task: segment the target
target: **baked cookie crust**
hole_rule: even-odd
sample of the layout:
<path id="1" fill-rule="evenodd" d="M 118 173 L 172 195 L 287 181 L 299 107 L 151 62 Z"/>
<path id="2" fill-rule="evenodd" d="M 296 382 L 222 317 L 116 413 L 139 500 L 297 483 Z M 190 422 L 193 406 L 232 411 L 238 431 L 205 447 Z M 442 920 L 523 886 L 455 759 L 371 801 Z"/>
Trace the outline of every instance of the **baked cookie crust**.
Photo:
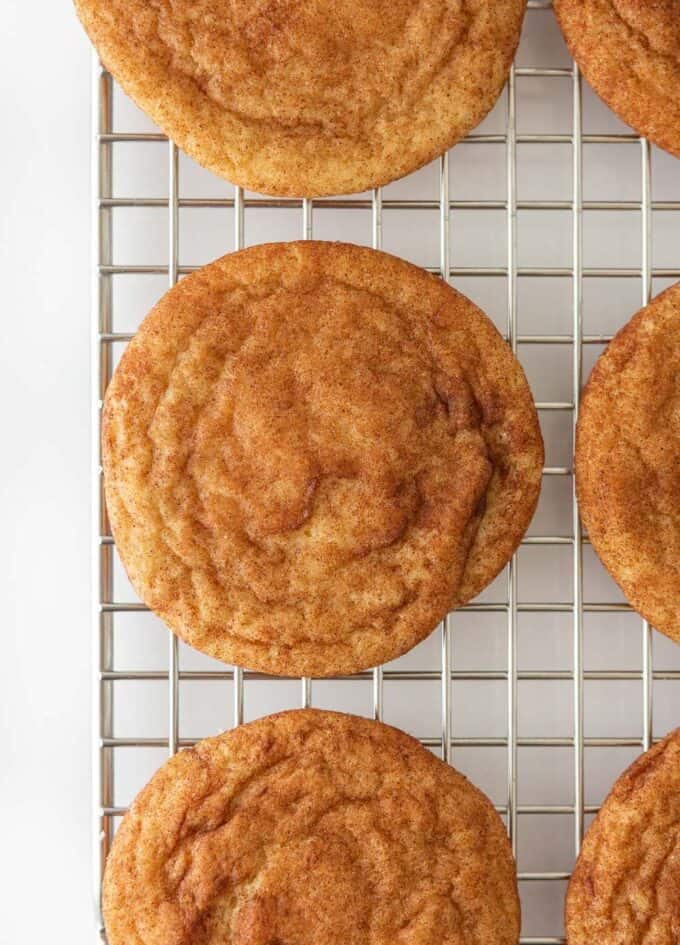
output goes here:
<path id="1" fill-rule="evenodd" d="M 489 800 L 465 778 L 404 733 L 375 721 L 318 710 L 298 710 L 267 717 L 204 741 L 168 760 L 136 799 L 116 835 L 107 864 L 103 890 L 104 917 L 110 945 L 433 945 L 458 945 L 462 942 L 517 945 L 520 919 L 515 869 L 505 828 Z"/>
<path id="2" fill-rule="evenodd" d="M 676 729 L 641 757 L 618 779 L 588 833 L 568 889 L 565 920 L 568 945 L 670 945 L 677 942 L 680 925 L 680 729 Z"/>
<path id="3" fill-rule="evenodd" d="M 680 158 L 680 0 L 554 0 L 553 6 L 569 48 L 591 86 L 618 116 L 638 133 Z"/>
<path id="4" fill-rule="evenodd" d="M 485 314 L 440 279 L 385 253 L 343 244 L 302 242 L 258 246 L 227 256 L 180 281 L 151 312 L 123 356 L 107 392 L 103 420 L 103 454 L 107 505 L 119 553 L 139 596 L 187 643 L 220 660 L 275 674 L 324 676 L 357 671 L 397 657 L 428 635 L 449 610 L 476 595 L 504 566 L 526 530 L 536 505 L 542 473 L 543 448 L 536 412 L 521 366 Z"/>
<path id="5" fill-rule="evenodd" d="M 75 0 L 77 12 L 101 58 L 128 95 L 190 156 L 212 171 L 245 188 L 267 194 L 287 196 L 312 196 L 360 192 L 406 175 L 435 158 L 475 127 L 493 107 L 504 85 L 519 40 L 526 0 L 201 0 Z"/>
<path id="6" fill-rule="evenodd" d="M 599 556 L 634 608 L 659 630 L 680 643 L 680 388 L 680 282 L 656 298 L 620 331 L 597 362 L 583 396 L 576 437 L 576 477 L 580 514 Z"/>

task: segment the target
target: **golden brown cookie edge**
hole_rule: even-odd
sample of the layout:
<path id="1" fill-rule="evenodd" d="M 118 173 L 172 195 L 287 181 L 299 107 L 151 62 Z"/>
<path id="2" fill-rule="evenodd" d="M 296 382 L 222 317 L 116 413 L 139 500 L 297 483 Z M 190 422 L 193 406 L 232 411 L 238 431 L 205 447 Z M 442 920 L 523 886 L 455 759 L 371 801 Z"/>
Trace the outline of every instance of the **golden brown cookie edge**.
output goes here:
<path id="1" fill-rule="evenodd" d="M 134 861 L 140 824 L 149 813 L 152 817 L 158 814 L 165 789 L 178 787 L 178 778 L 191 780 L 195 761 L 222 748 L 228 744 L 236 764 L 242 759 L 251 736 L 263 736 L 277 728 L 283 729 L 277 736 L 294 738 L 306 729 L 313 729 L 322 726 L 331 731 L 365 734 L 384 743 L 385 750 L 410 755 L 416 762 L 437 771 L 441 779 L 475 797 L 481 816 L 493 830 L 497 841 L 505 856 L 505 862 L 500 865 L 514 881 L 506 889 L 514 907 L 515 919 L 512 941 L 518 941 L 521 921 L 521 907 L 511 846 L 501 819 L 487 795 L 463 774 L 428 751 L 417 739 L 400 729 L 380 721 L 337 711 L 309 708 L 285 710 L 245 723 L 218 735 L 203 739 L 189 749 L 183 749 L 163 763 L 136 796 L 118 828 L 107 859 L 102 885 L 102 910 L 110 945 L 149 945 L 140 935 L 135 942 L 129 939 L 127 895 L 134 890 L 134 877 L 129 864 Z"/>
<path id="2" fill-rule="evenodd" d="M 351 244 L 320 241 L 261 244 L 227 255 L 190 274 L 167 292 L 150 311 L 125 351 L 106 392 L 102 420 L 102 448 L 106 501 L 111 526 L 126 572 L 140 597 L 184 642 L 221 661 L 276 675 L 301 675 L 323 677 L 354 673 L 402 656 L 429 635 L 452 608 L 461 606 L 489 584 L 509 561 L 530 524 L 540 493 L 544 453 L 537 413 L 524 372 L 505 341 L 482 310 L 435 275 L 390 254 Z M 110 442 L 113 420 L 125 412 L 138 375 L 144 368 L 146 339 L 155 342 L 163 333 L 168 321 L 178 318 L 173 300 L 200 293 L 201 284 L 216 271 L 231 271 L 242 262 L 255 273 L 261 260 L 267 269 L 282 254 L 298 253 L 332 265 L 333 255 L 339 254 L 339 263 L 368 267 L 379 280 L 389 273 L 396 279 L 416 281 L 420 291 L 431 293 L 433 313 L 453 300 L 464 303 L 468 317 L 476 319 L 476 330 L 484 336 L 486 361 L 510 386 L 505 400 L 510 401 L 510 390 L 514 390 L 513 411 L 522 406 L 514 426 L 520 430 L 525 451 L 521 455 L 525 469 L 514 471 L 510 489 L 504 491 L 502 482 L 496 484 L 500 502 L 487 507 L 479 529 L 486 535 L 483 550 L 473 543 L 457 599 L 443 599 L 433 611 L 431 602 L 417 599 L 401 612 L 388 640 L 362 646 L 363 656 L 353 651 L 335 658 L 330 666 L 326 654 L 305 652 L 305 645 L 275 647 L 230 636 L 197 644 L 192 627 L 178 620 L 165 601 L 157 602 L 131 565 L 123 522 L 127 513 L 118 496 Z"/>
<path id="3" fill-rule="evenodd" d="M 621 59 L 606 42 L 599 44 L 587 55 L 582 47 L 589 39 L 590 31 L 583 19 L 585 7 L 589 6 L 591 0 L 554 0 L 553 5 L 556 17 L 569 50 L 589 84 L 606 105 L 626 124 L 630 126 L 635 132 L 680 159 L 680 111 L 676 126 L 668 127 L 668 115 L 664 106 L 650 103 L 647 96 L 643 95 L 634 75 L 623 67 Z M 680 96 L 680 88 L 675 94 Z"/>
<path id="4" fill-rule="evenodd" d="M 577 499 L 581 519 L 586 528 L 590 540 L 600 560 L 636 611 L 656 629 L 680 644 L 680 613 L 670 624 L 668 620 L 668 607 L 660 609 L 648 603 L 646 582 L 638 580 L 629 581 L 622 578 L 614 562 L 620 553 L 619 544 L 611 533 L 611 515 L 598 490 L 600 464 L 592 458 L 589 443 L 597 440 L 599 428 L 597 418 L 591 415 L 591 406 L 601 398 L 608 399 L 607 391 L 602 389 L 605 385 L 609 361 L 617 356 L 619 346 L 633 342 L 638 332 L 644 332 L 647 321 L 654 318 L 657 309 L 669 297 L 677 295 L 680 308 L 680 282 L 657 295 L 647 306 L 639 310 L 617 333 L 597 361 L 583 391 L 577 425 L 574 457 Z"/>

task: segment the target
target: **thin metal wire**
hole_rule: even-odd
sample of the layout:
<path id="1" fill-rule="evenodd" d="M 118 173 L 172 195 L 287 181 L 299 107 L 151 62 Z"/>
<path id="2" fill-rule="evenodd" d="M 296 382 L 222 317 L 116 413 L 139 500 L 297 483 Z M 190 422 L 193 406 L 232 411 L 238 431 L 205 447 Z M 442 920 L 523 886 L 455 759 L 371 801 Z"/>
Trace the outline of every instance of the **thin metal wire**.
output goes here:
<path id="1" fill-rule="evenodd" d="M 451 619 L 447 614 L 442 623 L 440 630 L 441 644 L 441 752 L 442 760 L 448 763 L 451 759 L 451 728 L 452 722 L 451 709 Z M 440 276 L 448 282 L 451 265 L 451 232 L 449 188 L 449 156 L 447 152 L 440 158 L 440 199 L 439 203 L 440 243 Z"/>
<path id="2" fill-rule="evenodd" d="M 574 796 L 574 843 L 575 855 L 579 854 L 584 832 L 584 809 L 583 666 L 583 578 L 582 533 L 576 495 L 575 475 L 572 480 L 573 574 L 573 656 Z M 582 205 L 583 190 L 582 181 L 583 176 L 582 121 L 582 94 L 581 77 L 578 67 L 574 63 L 572 84 L 573 104 L 573 182 L 572 313 L 573 323 L 572 398 L 574 404 L 572 434 L 575 441 L 580 399 L 582 371 L 583 300 L 582 291 L 583 256 Z"/>
<path id="3" fill-rule="evenodd" d="M 312 704 L 312 681 L 310 677 L 301 677 L 301 704 L 302 708 L 310 708 Z"/>
<path id="4" fill-rule="evenodd" d="M 113 132 L 100 135 L 99 140 L 103 143 L 158 143 L 167 142 L 167 136 L 161 133 L 131 132 L 133 133 Z M 582 134 L 582 140 L 584 144 L 639 144 L 639 137 L 632 133 L 617 133 L 615 134 Z M 518 144 L 558 144 L 573 145 L 573 136 L 569 134 L 530 134 L 524 133 L 517 136 Z M 458 142 L 456 147 L 481 144 L 505 144 L 505 135 L 498 134 L 471 133 L 468 137 Z M 565 78 L 571 76 L 571 70 L 565 70 L 564 74 Z"/>
<path id="5" fill-rule="evenodd" d="M 237 726 L 243 723 L 244 717 L 244 682 L 243 669 L 240 667 L 235 667 L 231 678 L 233 679 L 233 725 Z"/>
<path id="6" fill-rule="evenodd" d="M 550 816 L 555 815 L 564 816 L 572 813 L 573 809 L 571 805 L 524 805 L 518 807 L 517 811 L 520 816 L 526 815 L 531 816 L 541 815 Z M 125 806 L 119 807 L 108 807 L 102 809 L 102 813 L 109 817 L 120 817 L 124 815 L 129 808 Z M 586 814 L 595 814 L 599 811 L 599 807 L 591 805 L 585 808 Z M 503 816 L 507 814 L 507 808 L 497 804 L 495 808 L 499 814 Z"/>
<path id="7" fill-rule="evenodd" d="M 383 214 L 383 193 L 382 188 L 378 188 L 373 191 L 371 200 L 372 220 L 372 247 L 377 250 L 382 250 Z"/>
<path id="8" fill-rule="evenodd" d="M 101 739 L 98 744 L 103 748 L 168 748 L 168 738 L 140 737 L 112 737 Z M 574 748 L 574 737 L 565 736 L 563 737 L 517 737 L 517 746 L 524 748 Z M 583 747 L 596 748 L 643 748 L 643 741 L 641 737 L 621 738 L 605 738 L 583 737 Z M 483 748 L 495 747 L 508 749 L 508 737 L 451 737 L 450 747 Z M 422 737 L 418 739 L 423 746 L 434 748 L 441 750 L 443 740 L 439 737 Z M 179 738 L 179 747 L 191 747 L 201 740 L 197 738 Z"/>
<path id="9" fill-rule="evenodd" d="M 235 185 L 234 192 L 234 242 L 235 250 L 241 250 L 245 244 L 245 211 L 243 189 Z M 244 717 L 244 676 L 242 667 L 234 667 L 233 676 L 233 725 L 237 726 L 243 723 Z"/>
<path id="10" fill-rule="evenodd" d="M 649 142 L 641 139 L 641 218 L 642 240 L 641 246 L 642 260 L 641 270 L 642 306 L 649 305 L 652 293 L 651 238 L 652 217 L 651 208 L 651 159 Z M 653 725 L 653 655 L 652 651 L 653 637 L 651 627 L 643 618 L 641 631 L 642 653 L 642 728 L 644 749 L 648 750 L 652 743 Z"/>
<path id="11" fill-rule="evenodd" d="M 568 545 L 572 544 L 572 539 L 570 535 L 526 535 L 522 540 L 521 544 L 526 545 Z M 99 543 L 103 546 L 113 546 L 113 540 L 112 535 L 99 535 Z M 571 470 L 565 468 L 564 475 L 571 475 Z M 588 545 L 588 538 L 584 537 L 583 543 Z M 568 409 L 572 410 L 573 406 Z"/>
<path id="12" fill-rule="evenodd" d="M 302 202 L 302 211 L 303 215 L 302 226 L 302 240 L 308 240 L 312 239 L 313 211 L 314 206 L 311 199 L 305 198 Z"/>
<path id="13" fill-rule="evenodd" d="M 518 345 L 573 345 L 573 335 L 520 335 L 516 337 Z M 126 343 L 134 336 L 130 333 L 116 332 L 103 332 L 99 339 L 102 344 Z M 595 345 L 604 346 L 612 340 L 612 335 L 584 335 L 581 340 L 582 345 Z M 573 404 L 569 402 L 559 403 L 538 401 L 535 406 L 539 410 L 573 410 Z M 659 276 L 658 269 L 653 275 Z M 518 275 L 522 275 L 522 271 L 518 269 Z"/>
<path id="14" fill-rule="evenodd" d="M 508 674 L 507 697 L 507 806 L 508 814 L 507 823 L 513 854 L 517 857 L 517 731 L 518 715 L 517 690 L 517 553 L 513 555 L 508 567 L 507 659 Z M 516 70 L 514 64 L 510 72 L 507 89 L 507 110 L 506 133 L 507 139 L 506 162 L 507 186 L 507 247 L 508 269 L 507 298 L 507 338 L 513 353 L 517 354 L 517 159 L 516 84 Z"/>
<path id="15" fill-rule="evenodd" d="M 243 191 L 241 187 L 235 186 L 233 203 L 234 211 L 234 242 L 235 250 L 241 250 L 245 244 L 245 203 Z"/>
<path id="16" fill-rule="evenodd" d="M 147 670 L 107 670 L 98 674 L 99 681 L 164 681 L 168 679 L 167 671 Z M 442 676 L 441 670 L 387 670 L 383 668 L 382 679 L 389 681 L 439 681 Z M 450 668 L 451 681 L 506 681 L 509 677 L 508 670 L 458 670 Z M 599 670 L 582 672 L 584 681 L 642 681 L 644 672 L 637 670 Z M 517 670 L 517 681 L 574 681 L 573 671 L 557 670 L 549 671 L 545 670 L 523 671 Z M 230 681 L 236 678 L 236 669 L 229 670 L 180 671 L 179 676 L 180 681 L 195 680 Z M 244 680 L 273 684 L 298 678 L 294 677 L 274 677 L 255 671 L 242 671 Z M 332 677 L 336 681 L 350 681 L 373 680 L 374 670 Z M 653 672 L 653 680 L 680 681 L 680 670 L 658 670 Z"/>
<path id="17" fill-rule="evenodd" d="M 179 251 L 179 210 L 178 206 L 179 186 L 179 153 L 175 144 L 168 143 L 169 204 L 168 227 L 168 276 L 169 288 L 173 287 L 178 281 Z M 168 751 L 171 756 L 178 751 L 179 729 L 179 649 L 177 636 L 171 632 L 169 639 L 168 728 L 169 734 Z"/>
<path id="18" fill-rule="evenodd" d="M 112 265 L 103 264 L 99 267 L 101 275 L 167 275 L 168 267 L 164 265 Z M 606 279 L 619 278 L 640 279 L 643 273 L 640 268 L 622 268 L 610 267 L 590 268 L 582 267 L 581 278 L 591 278 Z M 507 278 L 508 272 L 506 267 L 470 267 L 451 267 L 448 278 L 469 277 Z M 573 270 L 569 267 L 519 267 L 516 274 L 523 278 L 571 278 Z M 529 336 L 526 342 L 519 338 L 519 343 L 572 343 L 572 336 L 551 336 Z M 680 278 L 680 268 L 654 268 L 651 273 L 654 278 Z M 178 273 L 184 275 L 196 271 L 201 266 L 191 265 L 179 266 Z M 602 343 L 612 339 L 606 337 L 598 336 L 591 339 L 585 338 L 584 343 Z M 437 267 L 423 267 L 428 271 L 439 274 L 441 270 Z"/>
<path id="19" fill-rule="evenodd" d="M 162 197 L 112 197 L 100 199 L 99 205 L 103 208 L 167 208 L 168 200 Z M 344 198 L 320 198 L 314 201 L 314 210 L 372 210 L 372 198 Z M 252 197 L 243 200 L 243 205 L 248 209 L 300 209 L 303 199 L 289 198 Z M 439 200 L 384 198 L 382 206 L 386 210 L 418 210 L 435 211 L 439 209 Z M 507 200 L 488 200 L 452 199 L 449 206 L 451 210 L 506 211 L 508 207 Z M 595 201 L 583 201 L 583 211 L 613 211 L 640 212 L 642 205 L 639 200 Z M 180 198 L 179 205 L 181 209 L 226 209 L 234 207 L 236 201 L 232 198 Z M 571 212 L 572 201 L 538 200 L 516 200 L 517 210 Z M 655 201 L 650 205 L 654 211 L 680 211 L 680 201 Z"/>
<path id="20" fill-rule="evenodd" d="M 302 240 L 310 240 L 313 238 L 313 203 L 311 199 L 305 198 L 302 202 Z M 312 704 L 312 679 L 304 676 L 301 680 L 301 704 L 302 708 L 309 708 Z"/>
<path id="21" fill-rule="evenodd" d="M 372 247 L 377 250 L 382 250 L 383 219 L 382 215 L 383 201 L 383 193 L 381 187 L 373 190 L 371 203 L 372 215 Z M 383 717 L 384 699 L 383 674 L 383 666 L 376 666 L 373 671 L 373 718 L 381 722 Z"/>
<path id="22" fill-rule="evenodd" d="M 574 603 L 557 601 L 533 602 L 518 601 L 517 606 L 518 613 L 572 613 L 574 609 Z M 621 613 L 632 612 L 632 607 L 626 603 L 608 602 L 586 602 L 581 605 L 581 610 L 586 613 Z M 102 613 L 139 613 L 148 612 L 148 608 L 145 604 L 130 602 L 103 602 L 101 606 Z M 458 608 L 457 612 L 491 613 L 507 611 L 507 603 L 471 603 Z M 574 544 L 572 539 L 569 544 Z"/>
<path id="23" fill-rule="evenodd" d="M 92 148 L 92 283 L 91 290 L 93 314 L 91 337 L 92 433 L 92 583 L 93 660 L 96 671 L 93 675 L 93 816 L 94 897 L 97 913 L 97 920 L 101 930 L 101 884 L 106 859 L 112 838 L 113 825 L 111 819 L 103 816 L 100 809 L 114 803 L 114 769 L 112 752 L 100 746 L 102 740 L 113 736 L 113 683 L 100 679 L 100 673 L 112 671 L 114 666 L 113 616 L 101 610 L 100 603 L 113 597 L 112 548 L 100 545 L 99 534 L 109 531 L 104 501 L 100 449 L 100 413 L 105 390 L 111 373 L 112 363 L 111 348 L 99 345 L 100 334 L 112 329 L 112 298 L 110 280 L 100 276 L 99 266 L 112 260 L 112 227 L 111 210 L 99 210 L 99 200 L 112 194 L 112 171 L 111 146 L 104 144 Z M 112 129 L 113 120 L 112 82 L 95 56 L 92 65 L 92 126 L 95 137 Z"/>

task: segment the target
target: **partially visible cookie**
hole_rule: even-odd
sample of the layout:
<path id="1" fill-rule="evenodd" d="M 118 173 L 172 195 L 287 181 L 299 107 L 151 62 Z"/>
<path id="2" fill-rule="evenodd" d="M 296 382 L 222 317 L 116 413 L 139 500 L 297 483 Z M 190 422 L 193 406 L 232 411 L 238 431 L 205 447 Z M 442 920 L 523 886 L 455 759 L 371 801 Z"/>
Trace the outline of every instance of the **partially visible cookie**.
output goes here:
<path id="1" fill-rule="evenodd" d="M 305 196 L 359 192 L 404 176 L 438 156 L 477 125 L 494 105 L 504 85 L 519 41 L 526 0 L 321 0 L 75 0 L 77 11 L 104 63 L 135 102 L 188 154 L 211 170 L 248 189 L 276 195 Z"/>
<path id="2" fill-rule="evenodd" d="M 641 757 L 618 779 L 587 835 L 568 889 L 565 918 L 568 945 L 676 945 L 680 940 L 680 729 L 677 729 Z"/>
<path id="3" fill-rule="evenodd" d="M 462 776 L 401 731 L 367 719 L 316 710 L 300 710 L 267 717 L 202 742 L 168 760 L 134 801 L 116 836 L 106 867 L 103 907 L 109 945 L 461 945 L 517 945 L 520 914 L 514 863 L 504 826 L 488 798 Z"/>
<path id="4" fill-rule="evenodd" d="M 597 362 L 586 387 L 580 411 L 576 441 L 576 475 L 580 514 L 596 551 L 633 606 L 659 630 L 680 643 L 680 283 L 663 293 L 639 313 L 620 331 Z"/>
<path id="5" fill-rule="evenodd" d="M 107 392 L 103 422 L 103 452 L 107 506 L 120 556 L 140 597 L 187 643 L 222 661 L 282 675 L 329 675 L 354 672 L 397 657 L 428 635 L 449 610 L 467 601 L 497 575 L 517 547 L 535 509 L 542 475 L 543 448 L 536 410 L 522 369 L 498 331 L 477 307 L 434 275 L 386 254 L 351 245 L 312 242 L 260 245 L 223 258 L 184 279 L 159 302 L 124 353 Z"/>
<path id="6" fill-rule="evenodd" d="M 617 115 L 637 132 L 676 156 L 680 158 L 680 0 L 554 0 L 553 5 L 569 49 L 592 87 Z"/>

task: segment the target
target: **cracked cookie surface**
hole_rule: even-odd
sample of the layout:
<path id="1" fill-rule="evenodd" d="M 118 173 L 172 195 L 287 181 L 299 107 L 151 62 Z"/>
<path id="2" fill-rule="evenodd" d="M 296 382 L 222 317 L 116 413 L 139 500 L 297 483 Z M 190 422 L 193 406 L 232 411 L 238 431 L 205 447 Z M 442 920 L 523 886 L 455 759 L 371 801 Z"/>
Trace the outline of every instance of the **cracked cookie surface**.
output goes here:
<path id="1" fill-rule="evenodd" d="M 553 5 L 568 46 L 588 81 L 598 94 L 621 119 L 639 133 L 680 158 L 680 0 L 554 0 Z"/>
<path id="2" fill-rule="evenodd" d="M 489 800 L 465 778 L 404 733 L 375 721 L 318 710 L 298 710 L 264 718 L 200 743 L 168 760 L 141 792 L 118 830 L 107 865 L 104 883 L 104 915 L 110 945 L 433 945 L 516 945 L 519 932 L 519 906 L 514 865 L 504 827 Z"/>
<path id="3" fill-rule="evenodd" d="M 578 862 L 569 886 L 566 904 L 567 945 L 675 945 L 680 939 L 680 729 L 677 729 L 641 757 L 618 779 L 586 836 Z"/>
<path id="4" fill-rule="evenodd" d="M 506 563 L 529 523 L 538 495 L 544 455 L 536 413 L 522 369 L 484 313 L 438 278 L 386 254 L 343 244 L 307 242 L 258 246 L 225 257 L 182 280 L 152 311 L 127 349 L 107 391 L 103 424 L 103 451 L 107 505 L 120 556 L 139 595 L 187 643 L 223 661 L 278 674 L 329 675 L 360 670 L 396 657 L 426 637 L 448 611 L 479 592 Z"/>
<path id="5" fill-rule="evenodd" d="M 580 513 L 596 551 L 633 606 L 660 631 L 680 643 L 680 384 L 680 284 L 674 285 L 641 311 L 619 332 L 598 361 L 584 392 L 576 437 L 576 475 Z"/>
<path id="6" fill-rule="evenodd" d="M 179 146 L 206 167 L 251 190 L 280 195 L 299 196 L 359 192 L 403 176 L 436 157 L 476 126 L 493 106 L 504 85 L 518 42 L 527 0 L 193 0 L 76 0 L 76 9 L 101 58 L 125 90 Z"/>

